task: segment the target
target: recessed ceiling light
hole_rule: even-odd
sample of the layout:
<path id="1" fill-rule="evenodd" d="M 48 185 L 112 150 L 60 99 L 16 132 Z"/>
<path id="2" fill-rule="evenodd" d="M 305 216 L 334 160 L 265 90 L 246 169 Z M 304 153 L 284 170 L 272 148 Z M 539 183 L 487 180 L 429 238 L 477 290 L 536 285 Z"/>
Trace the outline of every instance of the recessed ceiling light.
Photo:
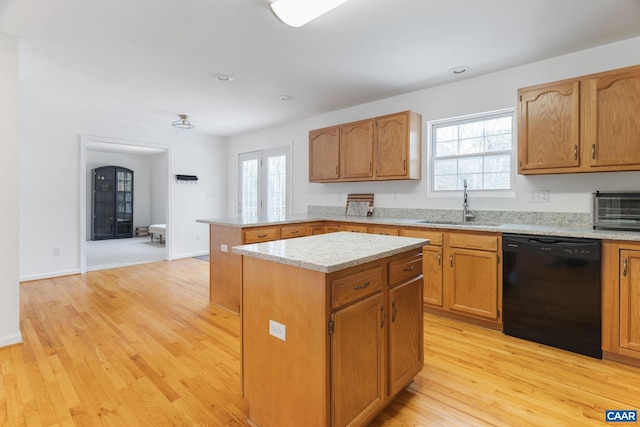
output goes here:
<path id="1" fill-rule="evenodd" d="M 471 68 L 468 66 L 458 66 L 453 68 L 452 68 L 448 71 L 451 73 L 457 75 L 462 74 L 468 71 Z"/>
<path id="2" fill-rule="evenodd" d="M 280 95 L 278 98 L 282 101 L 290 101 L 294 99 L 294 97 L 289 95 Z"/>
<path id="3" fill-rule="evenodd" d="M 235 80 L 234 79 L 233 77 L 227 74 L 215 74 L 214 77 L 218 80 L 223 82 L 227 82 Z"/>

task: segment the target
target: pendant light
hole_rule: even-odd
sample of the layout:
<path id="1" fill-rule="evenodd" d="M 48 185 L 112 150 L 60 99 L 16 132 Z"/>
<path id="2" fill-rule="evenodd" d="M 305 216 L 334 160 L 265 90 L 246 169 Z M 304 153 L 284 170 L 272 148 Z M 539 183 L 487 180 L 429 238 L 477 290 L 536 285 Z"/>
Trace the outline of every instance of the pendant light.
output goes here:
<path id="1" fill-rule="evenodd" d="M 173 122 L 172 121 L 172 126 L 175 128 L 182 130 L 189 130 L 194 128 L 194 125 L 190 123 L 188 119 L 188 115 L 184 114 L 179 114 L 181 115 L 178 115 L 180 119 Z"/>

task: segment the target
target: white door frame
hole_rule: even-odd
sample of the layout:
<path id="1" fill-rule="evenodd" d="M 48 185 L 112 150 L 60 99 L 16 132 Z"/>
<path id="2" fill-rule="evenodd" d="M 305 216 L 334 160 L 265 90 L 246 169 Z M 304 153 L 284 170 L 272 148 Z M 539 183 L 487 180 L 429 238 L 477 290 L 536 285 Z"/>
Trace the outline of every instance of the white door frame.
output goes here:
<path id="1" fill-rule="evenodd" d="M 172 185 L 170 170 L 171 172 L 171 147 L 167 145 L 128 140 L 87 135 L 81 135 L 80 142 L 80 201 L 79 205 L 80 217 L 80 243 L 80 270 L 81 274 L 86 273 L 86 251 L 87 203 L 89 202 L 86 195 L 87 187 L 87 162 L 86 158 L 87 146 L 92 143 L 111 144 L 124 147 L 128 146 L 141 147 L 164 150 L 166 154 L 167 164 L 167 203 L 165 210 L 167 228 L 165 238 L 166 242 L 168 242 L 165 246 L 165 260 L 172 260 L 172 245 L 173 239 L 171 239 L 172 225 Z"/>

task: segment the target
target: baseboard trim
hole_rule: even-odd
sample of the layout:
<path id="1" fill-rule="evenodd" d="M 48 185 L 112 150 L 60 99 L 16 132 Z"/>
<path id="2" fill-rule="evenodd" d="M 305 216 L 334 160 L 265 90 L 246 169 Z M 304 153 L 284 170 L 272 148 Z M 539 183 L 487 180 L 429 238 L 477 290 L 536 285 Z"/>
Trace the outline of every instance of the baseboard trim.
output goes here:
<path id="1" fill-rule="evenodd" d="M 20 331 L 16 334 L 9 335 L 2 337 L 0 337 L 0 348 L 8 346 L 22 343 L 22 337 Z"/>
<path id="2" fill-rule="evenodd" d="M 27 282 L 36 280 L 45 279 L 64 276 L 72 275 L 81 273 L 80 269 L 73 269 L 64 271 L 44 273 L 35 275 L 19 276 L 19 282 Z"/>

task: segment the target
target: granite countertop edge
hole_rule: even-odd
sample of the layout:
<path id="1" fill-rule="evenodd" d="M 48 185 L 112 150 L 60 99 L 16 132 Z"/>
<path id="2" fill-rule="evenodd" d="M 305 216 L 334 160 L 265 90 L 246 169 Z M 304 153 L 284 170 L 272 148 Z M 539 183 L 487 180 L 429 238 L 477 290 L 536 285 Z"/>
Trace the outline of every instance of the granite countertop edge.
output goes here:
<path id="1" fill-rule="evenodd" d="M 355 234 L 347 232 L 340 232 L 321 235 L 235 246 L 231 249 L 233 253 L 325 273 L 331 273 L 412 250 L 419 249 L 429 243 L 428 239 L 413 238 L 407 237 Z M 333 251 L 325 249 L 333 246 Z M 363 246 L 367 250 L 362 250 Z"/>
<path id="2" fill-rule="evenodd" d="M 301 223 L 315 221 L 330 221 L 360 223 L 375 225 L 400 226 L 409 226 L 426 230 L 435 229 L 477 231 L 501 233 L 526 234 L 609 240 L 640 241 L 640 231 L 609 230 L 599 229 L 595 230 L 590 226 L 563 226 L 519 224 L 507 224 L 492 225 L 477 223 L 442 224 L 436 221 L 429 223 L 419 222 L 422 220 L 407 218 L 373 217 L 361 217 L 341 215 L 322 215 L 294 214 L 277 220 L 261 219 L 226 218 L 206 219 L 198 219 L 197 222 L 215 225 L 243 228 Z"/>

